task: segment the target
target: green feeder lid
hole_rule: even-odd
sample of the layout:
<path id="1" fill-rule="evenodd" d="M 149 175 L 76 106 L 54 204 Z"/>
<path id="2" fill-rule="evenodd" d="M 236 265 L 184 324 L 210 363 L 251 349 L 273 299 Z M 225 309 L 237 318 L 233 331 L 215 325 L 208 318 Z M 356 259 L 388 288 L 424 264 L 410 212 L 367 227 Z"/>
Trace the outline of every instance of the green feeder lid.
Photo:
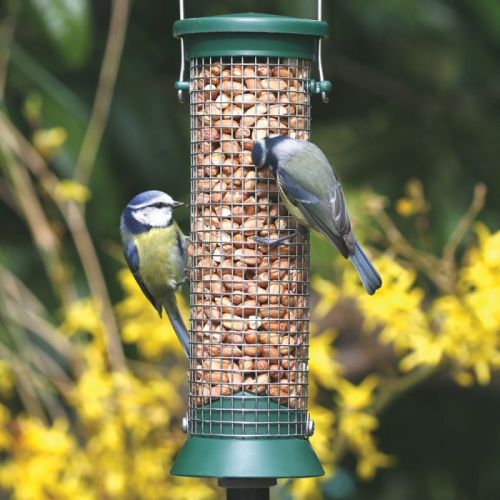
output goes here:
<path id="1" fill-rule="evenodd" d="M 328 24 L 323 21 L 265 14 L 253 13 L 239 13 L 235 14 L 186 19 L 175 21 L 173 33 L 175 37 L 182 37 L 185 43 L 186 55 L 187 59 L 202 57 L 241 56 L 276 57 L 286 57 L 315 60 L 316 56 L 316 39 L 328 36 Z"/>

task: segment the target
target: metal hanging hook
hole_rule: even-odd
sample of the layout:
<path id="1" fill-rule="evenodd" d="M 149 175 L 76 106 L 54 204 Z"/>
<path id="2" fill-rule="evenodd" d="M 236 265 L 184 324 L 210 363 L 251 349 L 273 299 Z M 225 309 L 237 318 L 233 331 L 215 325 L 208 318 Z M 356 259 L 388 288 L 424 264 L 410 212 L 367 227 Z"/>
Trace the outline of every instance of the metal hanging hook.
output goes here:
<path id="1" fill-rule="evenodd" d="M 184 78 L 185 66 L 185 58 L 184 41 L 182 37 L 180 39 L 180 50 L 181 52 L 180 56 L 181 60 L 180 63 L 180 67 L 179 80 L 175 83 L 175 87 L 177 90 L 177 99 L 179 103 L 184 103 L 184 96 L 183 92 L 188 88 L 188 82 L 185 82 Z M 182 20 L 184 19 L 184 0 L 179 0 L 179 19 Z"/>
<path id="2" fill-rule="evenodd" d="M 324 82 L 324 75 L 322 63 L 322 40 L 320 37 L 318 40 L 318 71 L 320 82 Z M 322 0 L 317 0 L 317 17 L 318 21 L 322 21 Z M 328 103 L 329 99 L 327 94 L 324 90 L 321 93 L 323 103 Z"/>

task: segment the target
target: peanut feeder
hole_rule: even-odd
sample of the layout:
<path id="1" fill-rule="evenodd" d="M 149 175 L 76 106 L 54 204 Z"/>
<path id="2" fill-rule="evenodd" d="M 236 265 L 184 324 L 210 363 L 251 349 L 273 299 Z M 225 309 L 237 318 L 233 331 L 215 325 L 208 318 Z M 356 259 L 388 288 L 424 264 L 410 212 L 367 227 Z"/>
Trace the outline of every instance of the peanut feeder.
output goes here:
<path id="1" fill-rule="evenodd" d="M 329 82 L 311 80 L 311 74 L 321 37 L 326 36 L 328 27 L 323 21 L 257 14 L 237 14 L 176 21 L 173 34 L 181 39 L 189 65 L 189 82 L 179 81 L 176 85 L 179 92 L 188 91 L 191 129 L 191 217 L 190 310 L 191 354 L 189 362 L 189 410 L 183 425 L 189 436 L 172 469 L 172 474 L 226 478 L 264 478 L 317 476 L 324 473 L 307 438 L 313 433 L 307 410 L 309 323 L 309 238 L 296 231 L 296 224 L 281 203 L 274 178 L 267 168 L 257 170 L 251 159 L 253 142 L 274 133 L 308 141 L 310 134 L 310 94 L 329 90 Z M 287 236 L 291 239 L 276 247 L 263 244 L 259 238 L 282 238 Z"/>

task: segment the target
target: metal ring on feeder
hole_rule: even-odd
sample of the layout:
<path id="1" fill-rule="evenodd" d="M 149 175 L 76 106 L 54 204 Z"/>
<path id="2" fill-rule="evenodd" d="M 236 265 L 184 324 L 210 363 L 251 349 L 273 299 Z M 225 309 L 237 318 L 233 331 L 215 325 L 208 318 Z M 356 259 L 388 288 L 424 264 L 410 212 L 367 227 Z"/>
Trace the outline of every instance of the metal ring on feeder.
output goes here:
<path id="1" fill-rule="evenodd" d="M 307 391 L 309 328 L 309 241 L 280 202 L 276 181 L 268 169 L 256 169 L 250 154 L 254 141 L 276 133 L 308 141 L 310 133 L 310 97 L 311 63 L 315 57 L 318 38 L 326 35 L 327 24 L 319 21 L 253 14 L 178 20 L 174 32 L 183 39 L 190 65 L 189 89 L 191 129 L 191 239 L 192 245 L 190 291 L 191 330 L 191 352 L 189 374 L 188 440 L 172 469 L 173 474 L 218 477 L 300 477 L 321 475 L 323 471 L 307 440 L 312 428 L 307 413 Z M 286 240 L 276 247 L 262 243 L 262 238 Z M 226 462 L 210 460 L 219 453 L 225 454 Z M 248 454 L 243 465 L 236 459 L 244 453 Z"/>

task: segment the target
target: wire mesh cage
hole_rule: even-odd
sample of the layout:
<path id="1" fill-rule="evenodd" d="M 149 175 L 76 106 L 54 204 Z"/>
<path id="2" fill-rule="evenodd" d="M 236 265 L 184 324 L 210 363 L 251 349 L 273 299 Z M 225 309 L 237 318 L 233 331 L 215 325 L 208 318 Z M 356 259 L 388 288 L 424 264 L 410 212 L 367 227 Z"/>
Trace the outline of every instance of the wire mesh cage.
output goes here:
<path id="1" fill-rule="evenodd" d="M 258 169 L 253 163 L 251 152 L 255 141 L 276 134 L 309 141 L 310 115 L 311 71 L 319 37 L 325 34 L 325 22 L 250 14 L 179 21 L 177 34 L 185 37 L 188 43 L 191 152 L 191 216 L 190 313 L 191 350 L 189 362 L 189 397 L 186 430 L 190 436 L 172 472 L 183 475 L 206 475 L 218 477 L 290 477 L 322 474 L 322 470 L 306 439 L 312 432 L 308 417 L 309 279 L 309 238 L 306 232 L 297 230 L 297 225 L 281 202 L 275 179 L 267 168 Z M 228 467 L 209 467 L 197 458 L 207 450 L 214 456 L 214 445 L 227 459 Z M 279 455 L 296 454 L 295 467 L 271 465 Z M 234 464 L 258 442 L 259 453 L 242 468 Z M 227 450 L 237 441 L 232 461 Z M 260 464 L 264 455 L 268 458 L 267 469 Z M 266 441 L 273 445 L 262 448 Z M 278 245 L 268 244 L 279 239 Z"/>
<path id="2" fill-rule="evenodd" d="M 191 262 L 191 309 L 192 355 L 190 361 L 189 432 L 194 435 L 273 436 L 279 434 L 306 436 L 309 299 L 309 242 L 280 202 L 275 181 L 268 169 L 257 170 L 252 161 L 251 152 L 254 141 L 273 134 L 281 134 L 308 140 L 310 125 L 310 97 L 305 87 L 310 71 L 309 61 L 295 59 L 230 57 L 192 59 L 190 69 L 191 161 L 191 230 L 193 250 Z M 259 238 L 280 239 L 289 236 L 288 240 L 275 247 L 260 243 Z M 219 400 L 231 396 L 221 404 Z"/>

